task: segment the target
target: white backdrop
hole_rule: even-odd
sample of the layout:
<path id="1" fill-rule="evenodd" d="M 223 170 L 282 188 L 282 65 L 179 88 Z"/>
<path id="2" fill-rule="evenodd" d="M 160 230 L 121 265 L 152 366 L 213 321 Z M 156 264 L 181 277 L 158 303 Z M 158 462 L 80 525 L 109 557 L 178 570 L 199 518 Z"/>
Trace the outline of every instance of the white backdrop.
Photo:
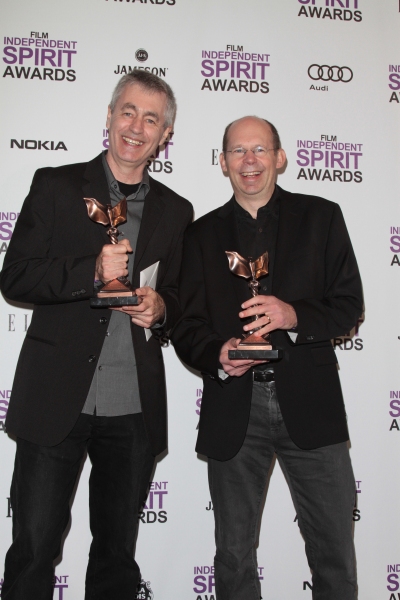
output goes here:
<path id="1" fill-rule="evenodd" d="M 228 121 L 252 113 L 271 120 L 277 127 L 288 155 L 287 169 L 279 177 L 279 184 L 288 190 L 323 196 L 342 205 L 363 278 L 366 307 L 365 320 L 353 334 L 335 341 L 351 434 L 351 453 L 357 484 L 357 509 L 353 512 L 361 600 L 397 600 L 400 596 L 400 525 L 396 513 L 400 491 L 399 456 L 400 434 L 400 378 L 399 371 L 400 325 L 398 305 L 400 262 L 399 168 L 400 150 L 400 8 L 398 0 L 127 0 L 70 0 L 66 2 L 20 0 L 17 4 L 0 0 L 2 53 L 0 158 L 1 162 L 0 243 L 1 263 L 35 168 L 89 160 L 106 146 L 105 116 L 111 92 L 121 73 L 134 68 L 148 68 L 164 77 L 176 92 L 179 108 L 173 141 L 154 163 L 151 174 L 193 202 L 197 217 L 226 202 L 232 192 L 217 163 L 223 130 Z M 169 405 L 169 453 L 159 462 L 140 526 L 137 555 L 144 577 L 156 600 L 213 600 L 213 520 L 204 461 L 194 453 L 202 380 L 184 368 L 170 346 L 165 352 Z M 273 472 L 261 528 L 259 551 L 259 567 L 264 600 L 311 598 L 310 575 L 289 492 L 278 465 Z M 85 568 L 89 544 L 87 481 L 90 467 L 86 462 L 73 506 L 72 523 L 57 570 L 55 599 L 72 600 L 83 598 Z M 31 317 L 29 307 L 16 307 L 0 299 L 0 428 L 5 419 L 17 356 Z M 11 511 L 8 502 L 15 444 L 0 430 L 1 475 L 0 480 L 0 555 L 1 563 L 11 539 Z M 322 81 L 329 77 L 351 81 Z M 148 590 L 140 598 L 153 597 Z"/>

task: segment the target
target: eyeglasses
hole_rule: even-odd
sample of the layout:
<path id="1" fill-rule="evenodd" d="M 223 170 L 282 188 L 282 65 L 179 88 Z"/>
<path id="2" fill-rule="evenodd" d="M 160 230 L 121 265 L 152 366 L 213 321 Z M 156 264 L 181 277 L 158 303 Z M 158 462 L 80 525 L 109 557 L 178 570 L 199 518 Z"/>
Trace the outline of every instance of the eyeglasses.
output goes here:
<path id="1" fill-rule="evenodd" d="M 261 146 L 257 146 L 250 150 L 256 157 L 262 158 L 271 150 L 276 150 L 273 148 L 267 149 Z M 239 158 L 240 158 L 244 157 L 249 150 L 244 148 L 240 147 L 225 151 L 228 153 L 232 153 L 232 156 Z"/>

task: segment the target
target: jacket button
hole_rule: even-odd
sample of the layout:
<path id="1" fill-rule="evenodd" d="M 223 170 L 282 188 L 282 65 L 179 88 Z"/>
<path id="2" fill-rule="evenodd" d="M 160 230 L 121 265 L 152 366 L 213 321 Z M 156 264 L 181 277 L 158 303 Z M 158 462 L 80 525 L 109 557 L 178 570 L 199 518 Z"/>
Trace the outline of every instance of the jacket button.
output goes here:
<path id="1" fill-rule="evenodd" d="M 94 362 L 96 360 L 96 356 L 94 355 L 90 355 L 88 359 L 89 362 Z"/>
<path id="2" fill-rule="evenodd" d="M 82 294 L 86 293 L 86 290 L 82 288 L 80 291 L 81 295 Z"/>
<path id="3" fill-rule="evenodd" d="M 75 291 L 73 291 L 72 294 L 72 296 L 76 296 L 77 292 Z"/>
<path id="4" fill-rule="evenodd" d="M 315 337 L 314 335 L 310 335 L 306 337 L 307 342 L 308 341 L 312 341 Z"/>
<path id="5" fill-rule="evenodd" d="M 106 324 L 108 321 L 109 320 L 105 317 L 101 317 L 99 320 L 100 323 L 102 324 Z"/>

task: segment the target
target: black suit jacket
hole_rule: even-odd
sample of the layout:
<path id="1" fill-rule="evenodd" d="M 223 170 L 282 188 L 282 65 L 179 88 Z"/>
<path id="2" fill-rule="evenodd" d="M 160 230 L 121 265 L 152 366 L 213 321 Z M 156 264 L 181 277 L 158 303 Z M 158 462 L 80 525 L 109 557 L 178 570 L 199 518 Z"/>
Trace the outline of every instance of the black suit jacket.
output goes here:
<path id="1" fill-rule="evenodd" d="M 302 448 L 309 449 L 348 440 L 346 420 L 335 355 L 330 340 L 351 330 L 362 312 L 362 289 L 356 261 L 340 208 L 337 204 L 317 197 L 295 194 L 280 190 L 280 210 L 272 293 L 280 299 L 293 305 L 298 318 L 298 338 L 294 344 L 286 331 L 277 330 L 271 334 L 272 342 L 283 349 L 284 357 L 274 365 L 277 392 L 285 424 L 293 441 Z M 250 296 L 246 280 L 231 274 L 224 250 L 237 250 L 239 246 L 232 199 L 222 207 L 202 217 L 188 228 L 185 238 L 180 284 L 180 297 L 183 314 L 171 336 L 178 354 L 184 362 L 203 373 L 204 383 L 197 451 L 220 460 L 229 459 L 237 453 L 243 442 L 247 427 L 251 402 L 252 376 L 251 371 L 239 378 L 232 378 L 226 383 L 218 379 L 219 355 L 223 343 L 232 337 L 242 337 L 243 325 L 238 316 L 241 303 Z"/>
<path id="2" fill-rule="evenodd" d="M 92 295 L 96 257 L 104 244 L 109 242 L 105 227 L 90 221 L 83 197 L 94 197 L 103 204 L 109 203 L 108 186 L 100 155 L 90 162 L 37 170 L 29 194 L 24 203 L 6 256 L 0 282 L 3 295 L 11 300 L 35 304 L 32 319 L 18 361 L 6 423 L 8 431 L 35 443 L 52 446 L 63 440 L 73 427 L 85 402 L 107 329 L 109 309 L 90 309 L 89 300 Z M 167 319 L 165 329 L 170 330 L 180 314 L 177 298 L 177 283 L 181 260 L 183 233 L 192 218 L 192 205 L 159 182 L 151 179 L 149 192 L 145 199 L 142 220 L 134 259 L 133 284 L 139 286 L 140 271 L 160 260 L 156 289 L 165 300 Z M 146 427 L 153 453 L 157 454 L 166 447 L 166 395 L 164 369 L 160 344 L 154 334 L 147 343 L 143 328 L 132 325 L 131 329 L 136 358 L 141 404 Z"/>

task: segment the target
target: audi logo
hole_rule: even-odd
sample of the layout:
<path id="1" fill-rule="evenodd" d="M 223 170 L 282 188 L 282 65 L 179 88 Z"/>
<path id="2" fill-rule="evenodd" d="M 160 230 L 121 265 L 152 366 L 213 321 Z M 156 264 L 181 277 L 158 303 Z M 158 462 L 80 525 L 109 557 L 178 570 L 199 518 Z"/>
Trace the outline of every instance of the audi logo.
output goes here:
<path id="1" fill-rule="evenodd" d="M 346 83 L 351 81 L 353 77 L 353 71 L 348 67 L 344 67 L 323 65 L 311 64 L 308 69 L 308 74 L 311 79 L 316 80 L 329 81 L 336 82 L 341 81 Z"/>

